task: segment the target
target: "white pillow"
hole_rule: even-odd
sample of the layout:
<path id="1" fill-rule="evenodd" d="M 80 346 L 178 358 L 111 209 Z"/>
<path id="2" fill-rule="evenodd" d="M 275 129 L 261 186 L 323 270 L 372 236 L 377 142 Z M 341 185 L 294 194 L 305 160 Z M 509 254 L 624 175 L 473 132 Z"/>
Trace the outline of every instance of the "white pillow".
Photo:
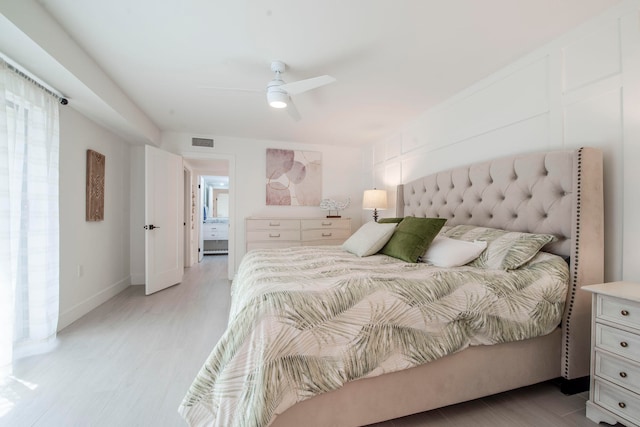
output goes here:
<path id="1" fill-rule="evenodd" d="M 455 267 L 464 265 L 474 260 L 484 251 L 487 246 L 487 241 L 464 241 L 442 236 L 437 236 L 433 241 L 423 256 L 421 261 L 440 267 Z"/>
<path id="2" fill-rule="evenodd" d="M 371 221 L 363 225 L 351 236 L 343 243 L 342 248 L 349 252 L 361 257 L 365 257 L 375 254 L 386 244 L 393 234 L 397 225 L 396 223 L 379 223 Z"/>

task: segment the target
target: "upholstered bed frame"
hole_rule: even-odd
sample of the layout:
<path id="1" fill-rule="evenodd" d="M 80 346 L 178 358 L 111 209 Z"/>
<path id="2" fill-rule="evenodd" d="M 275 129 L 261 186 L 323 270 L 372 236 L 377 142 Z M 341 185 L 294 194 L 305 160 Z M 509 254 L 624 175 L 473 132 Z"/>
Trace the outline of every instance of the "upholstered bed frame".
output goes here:
<path id="1" fill-rule="evenodd" d="M 589 374 L 590 318 L 590 295 L 580 290 L 581 286 L 603 282 L 603 197 L 602 152 L 591 147 L 576 150 L 533 153 L 494 160 L 437 173 L 400 185 L 397 194 L 397 216 L 443 217 L 448 219 L 447 225 L 468 224 L 518 231 L 555 234 L 559 240 L 542 249 L 565 257 L 569 260 L 571 276 L 562 323 L 558 329 L 549 335 L 524 341 L 488 346 L 477 346 L 415 368 L 349 383 L 339 390 L 314 397 L 295 405 L 276 418 L 272 426 L 359 426 L 428 410 L 477 398 L 560 377 L 564 382 L 579 381 Z"/>

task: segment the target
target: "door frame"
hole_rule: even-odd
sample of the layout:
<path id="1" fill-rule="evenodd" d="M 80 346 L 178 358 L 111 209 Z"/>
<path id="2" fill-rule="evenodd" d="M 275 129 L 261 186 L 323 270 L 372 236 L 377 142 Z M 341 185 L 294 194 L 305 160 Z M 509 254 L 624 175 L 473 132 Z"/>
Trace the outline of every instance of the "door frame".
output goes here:
<path id="1" fill-rule="evenodd" d="M 236 164 L 235 155 L 214 153 L 208 153 L 189 151 L 183 151 L 179 154 L 186 160 L 227 160 L 229 167 L 229 212 L 228 269 L 228 279 L 232 280 L 235 274 L 236 232 L 239 224 L 236 224 L 236 183 L 235 174 Z M 198 221 L 198 228 L 197 232 L 200 233 L 200 225 Z M 197 253 L 197 246 L 195 250 Z"/>
<path id="2" fill-rule="evenodd" d="M 192 225 L 191 217 L 192 199 L 192 187 L 191 183 L 192 179 L 192 170 L 183 160 L 183 180 L 184 192 L 183 196 L 184 200 L 184 237 L 184 267 L 188 268 L 192 266 L 191 259 L 191 255 L 192 245 L 190 244 L 191 236 L 190 232 Z"/>
<path id="3" fill-rule="evenodd" d="M 196 220 L 197 226 L 196 228 L 197 232 L 197 263 L 202 262 L 204 257 L 204 238 L 203 234 L 204 214 L 204 200 L 206 199 L 204 186 L 205 182 L 204 176 L 198 174 L 196 175 L 197 181 L 197 186 L 198 190 L 196 200 L 197 198 L 197 211 Z"/>

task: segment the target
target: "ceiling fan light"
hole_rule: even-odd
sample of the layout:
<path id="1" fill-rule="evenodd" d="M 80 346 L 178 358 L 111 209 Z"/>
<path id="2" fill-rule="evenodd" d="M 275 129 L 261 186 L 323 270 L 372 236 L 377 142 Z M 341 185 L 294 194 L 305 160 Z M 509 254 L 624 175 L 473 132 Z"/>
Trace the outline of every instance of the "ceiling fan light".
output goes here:
<path id="1" fill-rule="evenodd" d="M 287 107 L 287 103 L 283 101 L 272 101 L 270 104 L 271 107 L 276 108 L 285 108 Z"/>
<path id="2" fill-rule="evenodd" d="M 267 92 L 267 97 L 269 105 L 274 108 L 287 108 L 288 95 L 284 92 L 272 91 Z"/>

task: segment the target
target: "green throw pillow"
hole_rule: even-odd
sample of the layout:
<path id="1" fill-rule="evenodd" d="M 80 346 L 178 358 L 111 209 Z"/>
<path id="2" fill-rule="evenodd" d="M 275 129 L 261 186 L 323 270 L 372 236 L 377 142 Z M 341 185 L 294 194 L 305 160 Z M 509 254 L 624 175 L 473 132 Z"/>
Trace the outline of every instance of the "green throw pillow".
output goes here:
<path id="1" fill-rule="evenodd" d="M 378 221 L 378 223 L 399 223 L 404 219 L 402 218 L 380 218 Z"/>
<path id="2" fill-rule="evenodd" d="M 419 257 L 423 254 L 445 223 L 447 219 L 441 218 L 427 218 L 405 217 L 399 224 L 391 238 L 382 249 L 380 253 L 406 261 L 413 263 L 417 262 Z"/>

